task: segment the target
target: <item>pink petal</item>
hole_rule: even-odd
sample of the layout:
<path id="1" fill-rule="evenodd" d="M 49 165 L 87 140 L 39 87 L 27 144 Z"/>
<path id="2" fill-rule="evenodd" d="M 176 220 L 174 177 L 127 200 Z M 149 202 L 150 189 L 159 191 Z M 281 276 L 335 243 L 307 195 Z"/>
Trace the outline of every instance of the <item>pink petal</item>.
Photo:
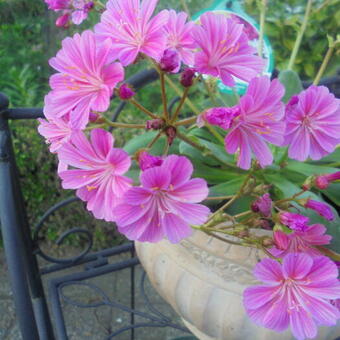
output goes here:
<path id="1" fill-rule="evenodd" d="M 170 184 L 171 178 L 171 172 L 166 171 L 161 165 L 160 167 L 156 167 L 147 169 L 148 170 L 143 171 L 140 177 L 140 180 L 143 187 L 152 189 L 153 188 L 163 189 L 167 189 Z"/>
<path id="2" fill-rule="evenodd" d="M 298 310 L 293 310 L 290 314 L 290 322 L 293 335 L 299 340 L 302 340 L 306 338 L 312 338 L 316 337 L 317 333 L 317 328 L 314 321 L 313 320 L 307 313 L 304 309 L 300 309 L 297 311 Z"/>
<path id="3" fill-rule="evenodd" d="M 195 178 L 190 180 L 182 185 L 176 187 L 176 189 L 168 191 L 171 198 L 178 200 L 182 202 L 197 203 L 203 201 L 208 196 L 209 190 L 207 184 L 205 180 L 199 178 Z"/>
<path id="4" fill-rule="evenodd" d="M 309 256 L 302 253 L 295 253 L 293 254 L 288 254 L 288 255 L 284 257 L 283 261 L 282 270 L 285 277 L 285 278 L 298 279 L 304 278 L 309 272 L 313 265 L 313 259 Z"/>
<path id="5" fill-rule="evenodd" d="M 282 272 L 280 264 L 276 261 L 272 259 L 265 258 L 259 263 L 255 266 L 254 271 L 254 276 L 259 280 L 272 285 L 277 285 L 283 278 Z"/>
<path id="6" fill-rule="evenodd" d="M 244 302 L 245 307 L 246 305 L 246 309 L 256 309 L 264 305 L 273 299 L 274 299 L 278 292 L 278 287 L 258 286 L 253 286 L 246 288 L 243 294 Z"/>
<path id="7" fill-rule="evenodd" d="M 103 158 L 107 157 L 106 156 L 112 148 L 113 147 L 114 139 L 111 133 L 107 132 L 106 130 L 100 129 L 93 129 L 91 132 L 91 142 L 95 151 L 99 157 Z"/>
<path id="8" fill-rule="evenodd" d="M 162 220 L 162 227 L 164 231 L 165 234 L 168 238 L 171 243 L 178 243 L 184 238 L 191 236 L 191 235 L 193 231 L 192 230 L 186 222 L 177 216 L 173 214 L 169 213 L 171 214 L 165 214 Z"/>
<path id="9" fill-rule="evenodd" d="M 171 183 L 174 187 L 175 188 L 183 184 L 189 180 L 191 175 L 193 171 L 193 167 L 190 161 L 185 157 L 183 156 L 171 155 L 166 158 L 161 167 L 166 172 L 170 174 L 171 176 Z"/>

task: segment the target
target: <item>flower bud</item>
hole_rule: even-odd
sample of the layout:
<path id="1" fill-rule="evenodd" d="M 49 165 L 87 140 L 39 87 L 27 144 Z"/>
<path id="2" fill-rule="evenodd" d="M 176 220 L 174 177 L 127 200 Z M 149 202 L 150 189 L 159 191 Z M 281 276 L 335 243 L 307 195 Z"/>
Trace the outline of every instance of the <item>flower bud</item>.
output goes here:
<path id="1" fill-rule="evenodd" d="M 168 49 L 166 51 L 165 49 L 163 56 L 160 61 L 160 67 L 163 71 L 167 72 L 176 73 L 179 71 L 180 65 L 180 60 L 177 50 Z"/>
<path id="2" fill-rule="evenodd" d="M 183 87 L 189 87 L 193 85 L 193 79 L 195 78 L 196 70 L 197 69 L 191 68 L 186 68 L 182 73 L 181 75 L 180 82 Z"/>
<path id="3" fill-rule="evenodd" d="M 61 27 L 67 28 L 69 22 L 70 16 L 69 14 L 65 14 L 57 18 L 56 22 L 56 26 Z"/>
<path id="4" fill-rule="evenodd" d="M 331 209 L 328 204 L 321 202 L 309 199 L 308 199 L 304 205 L 306 208 L 314 210 L 317 213 L 321 216 L 330 221 L 334 220 L 335 217 Z"/>
<path id="5" fill-rule="evenodd" d="M 121 100 L 127 100 L 131 98 L 136 94 L 131 88 L 128 84 L 122 84 L 118 90 L 118 94 Z"/>
<path id="6" fill-rule="evenodd" d="M 148 120 L 146 123 L 146 129 L 149 130 L 159 130 L 163 127 L 165 123 L 164 120 L 159 118 L 159 119 Z"/>
<path id="7" fill-rule="evenodd" d="M 84 5 L 84 9 L 87 13 L 88 12 L 93 9 L 95 5 L 93 1 L 91 1 L 87 3 Z"/>
<path id="8" fill-rule="evenodd" d="M 89 117 L 89 121 L 92 123 L 96 122 L 98 120 L 99 116 L 98 114 L 91 111 L 90 110 Z"/>
<path id="9" fill-rule="evenodd" d="M 171 126 L 169 126 L 165 131 L 168 141 L 168 144 L 171 145 L 172 145 L 173 142 L 176 136 L 177 132 L 175 127 Z"/>
<path id="10" fill-rule="evenodd" d="M 163 159 L 162 158 L 158 156 L 154 156 L 150 154 L 146 151 L 141 151 L 137 156 L 139 165 L 142 171 L 146 170 L 150 168 L 156 167 L 162 165 L 163 161 Z"/>
<path id="11" fill-rule="evenodd" d="M 265 217 L 269 217 L 271 216 L 272 206 L 272 201 L 270 197 L 269 193 L 267 193 L 265 194 L 252 203 L 251 208 L 253 212 L 259 213 L 263 215 Z"/>
<path id="12" fill-rule="evenodd" d="M 284 212 L 279 214 L 279 219 L 281 223 L 287 226 L 291 229 L 297 231 L 304 231 L 308 228 L 309 218 L 305 216 L 299 214 L 288 212 Z"/>
<path id="13" fill-rule="evenodd" d="M 330 174 L 326 174 L 318 176 L 315 179 L 315 186 L 320 189 L 324 189 L 328 188 L 329 184 L 334 181 L 339 180 L 340 180 L 340 171 L 338 171 L 338 172 Z"/>

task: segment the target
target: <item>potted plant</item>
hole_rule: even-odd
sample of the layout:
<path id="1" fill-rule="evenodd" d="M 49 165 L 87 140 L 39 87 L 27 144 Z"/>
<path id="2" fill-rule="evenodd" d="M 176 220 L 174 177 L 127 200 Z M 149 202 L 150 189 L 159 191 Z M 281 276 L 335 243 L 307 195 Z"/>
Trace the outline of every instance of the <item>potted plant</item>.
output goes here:
<path id="1" fill-rule="evenodd" d="M 277 80 L 261 74 L 265 65 L 261 46 L 258 52 L 250 43 L 245 26 L 233 17 L 226 17 L 223 13 L 209 12 L 203 14 L 195 22 L 188 20 L 187 13 L 164 10 L 153 16 L 157 0 L 109 0 L 95 28 L 64 39 L 60 51 L 49 63 L 57 72 L 50 77 L 51 91 L 45 96 L 44 119 L 40 120 L 39 131 L 50 145 L 50 151 L 57 155 L 59 162 L 58 174 L 65 189 L 75 189 L 77 195 L 96 218 L 115 223 L 119 231 L 131 240 L 135 240 L 138 254 L 155 287 L 178 312 L 195 335 L 202 339 L 271 339 L 278 332 L 284 332 L 281 339 L 330 338 L 340 335 L 338 326 L 340 289 L 337 266 L 340 259 L 334 248 L 325 247 L 337 236 L 339 216 L 331 204 L 339 204 L 339 195 L 336 189 L 340 173 L 337 167 L 340 136 L 340 103 L 326 88 L 318 83 L 339 40 L 329 39 L 329 50 L 313 85 L 303 91 L 298 75 L 291 70 L 283 71 Z M 159 110 L 151 110 L 137 99 L 136 91 L 124 81 L 126 69 L 137 63 L 156 69 L 159 79 L 159 88 L 151 95 L 161 103 Z M 101 2 L 47 1 L 50 8 L 61 13 L 56 25 L 78 24 L 87 17 L 89 11 L 97 9 Z M 108 109 L 120 99 L 126 101 L 141 112 L 132 122 L 120 122 L 109 120 Z M 309 0 L 290 64 L 294 63 L 308 18 L 311 4 Z M 118 138 L 118 129 L 145 131 L 123 145 Z M 247 82 L 247 91 L 241 95 L 235 89 L 236 80 Z M 230 88 L 230 92 L 222 94 L 218 89 L 220 83 Z M 263 20 L 258 37 L 260 47 L 263 41 Z M 179 96 L 170 105 L 170 94 Z"/>

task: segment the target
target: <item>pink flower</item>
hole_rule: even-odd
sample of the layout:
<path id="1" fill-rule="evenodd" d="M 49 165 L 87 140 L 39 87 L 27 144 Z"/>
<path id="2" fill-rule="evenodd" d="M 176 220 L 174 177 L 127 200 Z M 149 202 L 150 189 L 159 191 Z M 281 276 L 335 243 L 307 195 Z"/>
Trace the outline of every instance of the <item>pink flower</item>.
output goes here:
<path id="1" fill-rule="evenodd" d="M 253 152 L 262 167 L 272 164 L 273 158 L 272 154 L 266 142 L 269 142 L 279 146 L 282 142 L 285 129 L 285 124 L 283 120 L 284 114 L 284 104 L 280 101 L 284 94 L 284 89 L 281 83 L 277 80 L 270 81 L 269 77 L 263 76 L 251 80 L 246 94 L 240 100 L 239 104 L 230 108 L 216 108 L 208 110 L 204 115 L 203 119 L 207 121 L 211 124 L 217 125 L 225 129 L 231 128 L 225 139 L 225 143 L 226 151 L 230 153 L 236 153 L 239 149 L 238 166 L 244 169 L 250 169 L 252 152 Z"/>
<path id="2" fill-rule="evenodd" d="M 317 176 L 315 180 L 315 185 L 320 189 L 324 189 L 328 188 L 329 184 L 334 181 L 339 180 L 340 180 L 340 171 L 338 171 L 338 172 L 330 174 L 326 174 Z"/>
<path id="3" fill-rule="evenodd" d="M 331 260 L 324 256 L 313 258 L 305 254 L 289 254 L 283 260 L 282 265 L 273 259 L 264 259 L 254 267 L 254 276 L 265 284 L 247 288 L 244 292 L 244 303 L 248 316 L 257 324 L 281 333 L 290 326 L 293 334 L 298 340 L 317 337 L 317 326 L 322 325 L 331 326 L 335 325 L 340 316 L 338 309 L 331 304 L 330 300 L 340 298 L 340 285 L 337 278 L 338 271 L 335 265 Z"/>
<path id="4" fill-rule="evenodd" d="M 308 199 L 305 205 L 306 208 L 311 209 L 315 211 L 321 216 L 330 221 L 334 220 L 335 217 L 331 209 L 326 203 L 320 202 L 314 200 Z"/>
<path id="5" fill-rule="evenodd" d="M 283 257 L 290 253 L 297 253 L 301 252 L 309 254 L 311 256 L 320 256 L 321 254 L 314 246 L 320 245 L 324 245 L 329 244 L 332 237 L 329 235 L 325 235 L 326 229 L 324 225 L 320 224 L 316 224 L 305 227 L 303 230 L 296 230 L 289 234 L 287 234 L 279 230 L 274 232 L 274 247 L 269 250 L 274 256 L 279 257 Z"/>
<path id="6" fill-rule="evenodd" d="M 114 220 L 113 208 L 119 203 L 122 196 L 131 186 L 132 180 L 122 175 L 129 170 L 131 164 L 131 160 L 128 154 L 120 148 L 113 148 L 114 140 L 110 133 L 101 129 L 95 129 L 91 131 L 91 141 L 90 143 L 82 132 L 73 136 L 71 142 L 65 145 L 59 150 L 58 154 L 60 162 L 75 168 L 62 171 L 59 174 L 62 180 L 62 185 L 64 189 L 77 189 L 77 196 L 87 203 L 87 209 L 92 212 L 96 218 L 104 219 L 109 222 Z"/>
<path id="7" fill-rule="evenodd" d="M 243 24 L 243 30 L 247 35 L 250 41 L 251 40 L 258 39 L 259 36 L 257 31 L 254 26 L 253 26 L 247 21 L 241 17 L 237 15 L 232 14 L 231 16 L 234 21 L 240 24 Z"/>
<path id="8" fill-rule="evenodd" d="M 309 222 L 309 218 L 305 216 L 299 214 L 288 212 L 284 212 L 279 215 L 281 223 L 287 226 L 293 230 L 298 231 L 304 232 L 305 231 L 309 228 L 308 224 Z"/>
<path id="9" fill-rule="evenodd" d="M 138 162 L 140 167 L 142 171 L 155 167 L 160 166 L 162 165 L 163 161 L 162 157 L 156 156 L 154 156 L 145 151 L 142 151 L 138 156 Z"/>
<path id="10" fill-rule="evenodd" d="M 181 61 L 188 65 L 193 65 L 194 61 L 194 57 L 193 50 L 196 46 L 191 34 L 194 26 L 193 22 L 186 23 L 187 18 L 187 14 L 184 12 L 177 13 L 173 10 L 169 10 L 169 18 L 168 22 L 164 27 L 167 37 L 167 48 L 172 50 L 176 50 L 179 56 Z"/>
<path id="11" fill-rule="evenodd" d="M 160 166 L 150 168 L 144 171 L 140 176 L 141 186 L 132 188 L 125 194 L 122 204 L 118 205 L 114 210 L 119 231 L 132 240 L 137 240 L 143 242 L 158 242 L 165 236 L 173 243 L 177 243 L 182 239 L 191 235 L 192 231 L 190 225 L 201 224 L 206 221 L 209 213 L 209 209 L 201 204 L 196 204 L 206 198 L 208 194 L 208 190 L 207 183 L 201 178 L 190 179 L 193 169 L 191 162 L 184 156 L 171 155 L 166 158 Z"/>
<path id="12" fill-rule="evenodd" d="M 82 129 L 88 124 L 90 110 L 102 112 L 106 111 L 110 104 L 110 98 L 117 83 L 123 80 L 124 76 L 124 71 L 120 63 L 116 63 L 107 65 L 107 58 L 110 48 L 110 42 L 106 41 L 101 47 L 97 47 L 94 34 L 90 31 L 85 31 L 81 35 L 75 34 L 73 38 L 65 38 L 62 43 L 62 48 L 55 57 L 50 60 L 50 65 L 60 72 L 51 76 L 50 83 L 52 90 L 50 94 L 51 102 L 48 109 L 50 113 L 60 118 L 71 112 L 70 118 L 73 126 Z"/>
<path id="13" fill-rule="evenodd" d="M 251 207 L 254 212 L 257 212 L 261 213 L 264 217 L 269 217 L 271 216 L 272 208 L 272 203 L 273 203 L 270 197 L 269 193 L 267 193 L 257 199 L 251 206 Z"/>
<path id="14" fill-rule="evenodd" d="M 193 37 L 198 45 L 202 50 L 195 54 L 195 66 L 199 72 L 216 77 L 220 77 L 224 84 L 230 86 L 234 86 L 235 82 L 232 76 L 234 76 L 245 81 L 249 81 L 261 72 L 264 66 L 264 59 L 254 55 L 257 50 L 248 44 L 249 39 L 243 31 L 243 25 L 236 23 L 233 19 L 228 19 L 222 14 L 215 14 L 211 12 L 207 12 L 200 17 L 201 25 L 196 25 L 192 32 Z"/>
<path id="15" fill-rule="evenodd" d="M 73 134 L 78 130 L 74 129 L 69 119 L 69 115 L 66 115 L 60 118 L 56 116 L 50 114 L 47 108 L 51 99 L 49 94 L 45 98 L 45 108 L 44 112 L 46 119 L 38 119 L 39 123 L 38 130 L 41 135 L 46 138 L 46 143 L 50 144 L 50 151 L 54 153 L 54 152 L 58 151 L 61 147 L 71 139 Z"/>
<path id="16" fill-rule="evenodd" d="M 335 147 L 340 141 L 340 100 L 336 99 L 325 86 L 310 86 L 308 89 L 302 92 L 297 96 L 292 97 L 286 108 L 286 121 L 287 123 L 285 141 L 285 145 L 289 145 L 289 157 L 300 161 L 304 161 L 309 157 L 315 160 L 319 159 L 334 151 Z"/>
<path id="17" fill-rule="evenodd" d="M 135 61 L 139 53 L 145 54 L 157 61 L 161 58 L 166 47 L 166 36 L 163 29 L 168 20 L 168 11 L 164 10 L 151 19 L 153 13 L 159 0 L 143 0 L 142 3 L 138 0 L 109 0 L 107 3 L 107 10 L 102 14 L 100 23 L 95 26 L 95 31 L 101 40 L 111 39 L 111 60 L 119 59 L 125 67 Z"/>
<path id="18" fill-rule="evenodd" d="M 45 0 L 49 7 L 51 9 L 57 12 L 62 11 L 63 15 L 58 18 L 55 24 L 60 27 L 66 27 L 68 23 L 70 17 L 72 18 L 72 22 L 77 25 L 81 24 L 87 17 L 89 12 L 94 6 L 94 2 L 86 0 Z"/>
<path id="19" fill-rule="evenodd" d="M 67 9 L 71 7 L 71 1 L 73 0 L 45 0 L 45 2 L 48 6 L 49 9 L 56 11 Z"/>

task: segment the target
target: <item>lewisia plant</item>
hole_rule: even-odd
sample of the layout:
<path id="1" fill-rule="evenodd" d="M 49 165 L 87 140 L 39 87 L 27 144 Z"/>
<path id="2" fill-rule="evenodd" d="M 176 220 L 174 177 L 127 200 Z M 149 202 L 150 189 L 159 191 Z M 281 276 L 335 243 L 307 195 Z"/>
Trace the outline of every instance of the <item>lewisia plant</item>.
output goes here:
<path id="1" fill-rule="evenodd" d="M 290 327 L 296 339 L 315 338 L 319 325 L 334 326 L 340 316 L 336 302 L 340 297 L 337 265 L 340 258 L 329 246 L 339 218 L 334 208 L 340 201 L 336 183 L 340 178 L 338 169 L 333 164 L 338 163 L 340 135 L 340 102 L 326 87 L 317 85 L 327 64 L 327 57 L 313 85 L 303 91 L 297 75 L 291 70 L 283 71 L 277 80 L 262 74 L 266 62 L 251 44 L 247 28 L 239 20 L 219 13 L 207 12 L 194 22 L 189 20 L 187 13 L 167 9 L 155 14 L 158 0 L 109 0 L 102 10 L 101 20 L 94 28 L 64 39 L 60 50 L 49 64 L 57 71 L 50 79 L 51 90 L 45 97 L 45 119 L 39 120 L 39 131 L 59 160 L 58 172 L 64 189 L 75 189 L 77 195 L 96 218 L 107 220 L 129 239 L 144 242 L 158 242 L 165 238 L 174 244 L 198 231 L 222 241 L 262 250 L 264 257 L 254 268 L 254 275 L 262 284 L 247 288 L 244 293 L 244 307 L 250 318 L 259 325 L 280 332 Z M 154 99 L 158 96 L 160 104 L 155 110 L 137 100 L 139 93 L 125 80 L 126 68 L 138 63 L 144 68 L 155 68 L 159 77 L 159 91 L 155 87 Z M 76 24 L 83 20 L 95 4 L 85 1 L 47 1 L 49 8 L 71 17 Z M 120 104 L 120 99 L 139 112 L 132 123 L 127 116 L 124 122 L 111 121 L 110 109 Z M 238 79 L 249 83 L 246 91 L 241 97 L 233 87 Z M 127 129 L 137 135 L 124 145 L 120 129 Z M 218 81 L 230 87 L 230 92 L 222 94 L 218 89 Z M 175 91 L 178 98 L 168 105 Z M 330 41 L 332 51 L 338 42 Z M 260 45 L 264 34 L 260 31 Z"/>

